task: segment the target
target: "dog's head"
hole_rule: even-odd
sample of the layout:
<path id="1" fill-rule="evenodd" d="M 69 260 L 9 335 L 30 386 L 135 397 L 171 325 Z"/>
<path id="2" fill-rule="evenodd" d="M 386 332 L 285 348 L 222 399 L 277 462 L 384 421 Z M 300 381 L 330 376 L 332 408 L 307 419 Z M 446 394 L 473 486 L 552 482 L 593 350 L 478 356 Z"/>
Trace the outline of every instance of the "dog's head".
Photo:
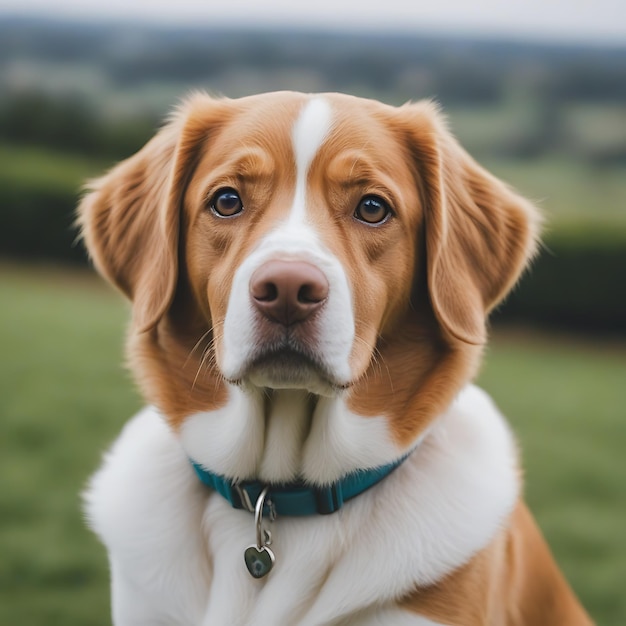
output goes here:
<path id="1" fill-rule="evenodd" d="M 142 150 L 93 183 L 79 210 L 86 244 L 99 271 L 125 293 L 134 305 L 129 354 L 149 400 L 161 408 L 175 426 L 194 412 L 213 409 L 225 401 L 229 384 L 268 389 L 299 388 L 318 396 L 344 395 L 352 411 L 361 416 L 385 415 L 398 441 L 410 443 L 475 372 L 485 336 L 486 315 L 512 287 L 534 250 L 538 219 L 533 207 L 476 164 L 450 135 L 435 106 L 427 102 L 395 107 L 347 96 L 279 93 L 232 100 L 193 96 Z"/>

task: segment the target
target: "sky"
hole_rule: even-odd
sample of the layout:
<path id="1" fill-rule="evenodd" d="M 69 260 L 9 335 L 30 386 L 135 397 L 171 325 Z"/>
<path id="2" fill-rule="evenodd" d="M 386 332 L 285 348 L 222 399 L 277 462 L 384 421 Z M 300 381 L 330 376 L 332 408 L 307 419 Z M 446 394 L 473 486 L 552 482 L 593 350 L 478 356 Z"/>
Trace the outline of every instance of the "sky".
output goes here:
<path id="1" fill-rule="evenodd" d="M 64 0 L 0 0 L 0 15 L 28 15 L 89 20 L 113 19 L 179 25 L 291 27 L 305 27 L 338 30 L 392 31 L 428 33 L 448 33 L 546 41 L 626 45 L 626 0 L 311 0 L 300 2 L 292 0 Z"/>

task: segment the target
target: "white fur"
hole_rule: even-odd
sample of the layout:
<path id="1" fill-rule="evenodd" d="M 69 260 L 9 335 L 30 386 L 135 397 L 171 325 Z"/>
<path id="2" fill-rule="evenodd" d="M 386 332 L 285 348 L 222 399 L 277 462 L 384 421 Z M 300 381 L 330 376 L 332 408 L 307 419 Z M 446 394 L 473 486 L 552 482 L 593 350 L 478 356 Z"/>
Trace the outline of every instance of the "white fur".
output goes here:
<path id="1" fill-rule="evenodd" d="M 186 419 L 181 427 L 181 442 L 186 453 L 195 461 L 220 474 L 238 480 L 248 479 L 257 476 L 263 459 L 265 436 L 265 418 L 263 410 L 263 393 L 259 391 L 255 393 L 247 393 L 238 387 L 230 385 L 228 389 L 228 402 L 221 408 L 214 411 L 198 413 Z"/>
<path id="2" fill-rule="evenodd" d="M 389 428 L 389 422 L 384 416 L 364 417 L 354 414 L 346 407 L 343 397 L 329 398 L 321 397 L 316 406 L 309 435 L 303 446 L 302 455 L 301 475 L 311 482 L 318 484 L 326 484 L 334 482 L 346 474 L 362 469 L 374 468 L 394 461 L 402 456 L 405 451 L 399 448 L 392 438 Z"/>
<path id="3" fill-rule="evenodd" d="M 198 413 L 186 419 L 180 427 L 180 437 L 183 448 L 191 458 L 213 472 L 235 479 L 258 478 L 267 482 L 289 482 L 301 477 L 314 484 L 328 484 L 355 470 L 376 467 L 394 461 L 406 452 L 395 444 L 390 434 L 387 419 L 383 416 L 364 418 L 349 411 L 342 397 L 329 398 L 319 397 L 314 405 L 306 392 L 295 390 L 274 391 L 271 402 L 267 403 L 268 414 L 263 413 L 265 391 L 257 389 L 228 386 L 229 400 L 222 409 Z"/>
<path id="4" fill-rule="evenodd" d="M 306 219 L 306 189 L 307 175 L 311 164 L 316 154 L 323 143 L 331 127 L 332 115 L 329 103 L 320 96 L 308 101 L 301 113 L 293 129 L 292 140 L 296 165 L 296 186 L 293 205 L 290 214 L 290 222 L 302 225 Z"/>
<path id="5" fill-rule="evenodd" d="M 242 376 L 258 344 L 255 327 L 255 311 L 249 297 L 249 282 L 254 271 L 270 260 L 295 260 L 308 262 L 322 271 L 329 283 L 329 296 L 319 316 L 318 326 L 317 353 L 338 384 L 346 384 L 353 378 L 349 360 L 355 335 L 353 307 L 351 291 L 344 269 L 338 259 L 331 254 L 307 219 L 307 176 L 310 165 L 331 127 L 331 108 L 324 98 L 314 98 L 305 105 L 293 128 L 293 151 L 297 169 L 293 203 L 285 220 L 261 240 L 236 271 L 231 289 L 224 325 L 223 348 L 218 355 L 220 369 L 228 379 L 235 380 Z M 308 390 L 321 395 L 329 395 L 329 386 L 324 380 L 311 380 Z M 250 381 L 258 387 L 264 386 L 261 372 Z"/>
<path id="6" fill-rule="evenodd" d="M 111 563 L 113 616 L 115 624 L 201 624 L 206 598 L 206 589 L 212 579 L 210 559 L 202 548 L 206 541 L 202 528 L 202 519 L 206 506 L 207 494 L 190 467 L 186 455 L 158 414 L 151 408 L 146 408 L 130 421 L 105 457 L 102 469 L 94 475 L 85 496 L 85 508 L 91 526 L 108 548 Z M 172 589 L 175 593 L 162 595 L 154 590 Z"/>
<path id="7" fill-rule="evenodd" d="M 179 440 L 164 425 L 156 409 L 146 409 L 128 424 L 92 481 L 86 495 L 86 509 L 91 524 L 109 550 L 114 578 L 114 615 L 117 626 L 146 624 L 311 626 L 325 624 L 374 624 L 427 626 L 423 618 L 393 608 L 393 602 L 417 586 L 432 584 L 465 562 L 490 541 L 511 512 L 518 495 L 515 446 L 507 426 L 485 393 L 470 385 L 438 420 L 416 451 L 381 483 L 349 502 L 336 515 L 277 519 L 271 526 L 276 565 L 266 580 L 252 580 L 243 563 L 243 550 L 255 540 L 252 515 L 232 508 L 223 498 L 203 487 L 194 475 Z M 229 414 L 235 423 L 240 417 Z"/>

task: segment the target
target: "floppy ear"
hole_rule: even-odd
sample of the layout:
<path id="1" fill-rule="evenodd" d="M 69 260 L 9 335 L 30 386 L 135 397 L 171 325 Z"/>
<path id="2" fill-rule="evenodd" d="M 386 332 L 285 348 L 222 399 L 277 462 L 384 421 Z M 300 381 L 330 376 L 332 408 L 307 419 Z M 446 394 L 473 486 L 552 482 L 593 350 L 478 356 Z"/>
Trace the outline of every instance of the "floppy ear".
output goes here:
<path id="1" fill-rule="evenodd" d="M 178 279 L 178 247 L 180 212 L 185 187 L 195 167 L 200 150 L 216 122 L 226 102 L 212 99 L 204 95 L 196 95 L 183 105 L 167 125 L 137 153 L 116 166 L 104 176 L 90 183 L 78 209 L 78 221 L 89 253 L 98 271 L 121 290 L 133 303 L 133 320 L 140 333 L 153 328 L 167 311 L 173 299 Z"/>
<path id="2" fill-rule="evenodd" d="M 427 102 L 404 106 L 400 109 L 409 125 L 411 152 L 418 169 L 418 175 L 422 185 L 428 289 L 434 313 L 442 329 L 460 341 L 471 344 L 483 344 L 486 338 L 486 316 L 502 299 L 512 287 L 535 252 L 540 222 L 539 214 L 531 204 L 481 167 L 465 152 L 448 131 L 435 105 Z"/>

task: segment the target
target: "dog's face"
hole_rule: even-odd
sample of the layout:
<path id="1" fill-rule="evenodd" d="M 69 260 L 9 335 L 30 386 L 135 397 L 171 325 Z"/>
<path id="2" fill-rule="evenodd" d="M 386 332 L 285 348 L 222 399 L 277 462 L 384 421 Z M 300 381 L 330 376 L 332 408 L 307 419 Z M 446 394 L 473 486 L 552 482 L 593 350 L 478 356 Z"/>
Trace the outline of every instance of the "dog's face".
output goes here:
<path id="1" fill-rule="evenodd" d="M 216 361 L 221 373 L 229 380 L 271 388 L 295 387 L 326 395 L 354 384 L 366 371 L 379 337 L 409 303 L 421 205 L 406 150 L 400 150 L 391 132 L 376 118 L 377 108 L 367 102 L 363 108 L 341 107 L 333 111 L 334 100 L 283 96 L 248 102 L 221 131 L 199 162 L 184 198 L 187 217 L 185 259 L 197 302 L 202 302 L 214 328 Z M 250 129 L 243 140 L 236 128 L 241 125 Z"/>
<path id="2" fill-rule="evenodd" d="M 134 302 L 130 353 L 149 400 L 159 405 L 175 426 L 195 411 L 212 409 L 225 402 L 227 384 L 266 389 L 302 388 L 315 396 L 344 396 L 351 410 L 360 416 L 386 415 L 398 441 L 411 441 L 474 373 L 485 336 L 485 317 L 514 283 L 533 250 L 537 219 L 531 206 L 475 164 L 450 136 L 432 104 L 424 103 L 397 108 L 346 96 L 278 93 L 232 101 L 195 96 L 146 147 L 95 183 L 80 208 L 85 240 L 98 268 Z"/>

